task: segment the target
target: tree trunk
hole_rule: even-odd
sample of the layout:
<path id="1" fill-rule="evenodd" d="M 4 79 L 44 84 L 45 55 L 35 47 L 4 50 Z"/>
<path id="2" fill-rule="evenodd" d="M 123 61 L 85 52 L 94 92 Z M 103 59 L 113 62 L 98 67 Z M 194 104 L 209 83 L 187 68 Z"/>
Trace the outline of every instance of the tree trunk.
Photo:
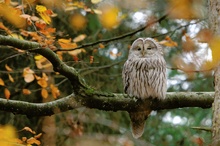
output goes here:
<path id="1" fill-rule="evenodd" d="M 219 65 L 215 71 L 215 76 L 214 74 L 215 80 L 214 79 L 215 87 L 215 92 L 213 106 L 213 114 L 212 131 L 212 145 L 215 146 L 220 146 L 220 67 Z M 220 36 L 220 0 L 209 0 L 208 8 L 208 12 L 209 24 L 210 28 L 214 34 Z"/>

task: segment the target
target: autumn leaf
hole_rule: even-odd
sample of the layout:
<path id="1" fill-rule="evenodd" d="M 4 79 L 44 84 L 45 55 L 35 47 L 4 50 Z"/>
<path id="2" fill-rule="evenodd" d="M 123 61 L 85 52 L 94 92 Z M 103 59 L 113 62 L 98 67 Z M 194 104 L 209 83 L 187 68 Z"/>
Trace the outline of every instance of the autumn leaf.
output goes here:
<path id="1" fill-rule="evenodd" d="M 52 84 L 50 84 L 51 91 L 52 95 L 55 99 L 60 95 L 60 92 L 58 88 Z"/>
<path id="2" fill-rule="evenodd" d="M 82 30 L 86 27 L 87 23 L 87 21 L 86 17 L 79 13 L 75 13 L 77 14 L 74 14 L 70 17 L 69 22 L 70 20 L 70 24 L 74 30 Z"/>
<path id="3" fill-rule="evenodd" d="M 5 66 L 6 70 L 10 72 L 14 70 L 11 68 L 10 68 L 6 63 Z"/>
<path id="4" fill-rule="evenodd" d="M 86 34 L 82 34 L 78 36 L 73 39 L 73 42 L 77 43 L 78 42 L 82 41 L 83 40 L 87 37 Z"/>
<path id="5" fill-rule="evenodd" d="M 13 127 L 9 125 L 4 125 L 6 126 L 0 126 L 0 134 L 1 132 L 0 137 L 0 145 L 2 146 L 6 146 L 7 143 L 7 146 L 11 146 L 14 145 L 12 146 L 16 145 L 16 142 L 15 142 L 17 138 L 16 129 Z"/>
<path id="6" fill-rule="evenodd" d="M 214 37 L 213 37 L 211 41 L 209 41 L 209 46 L 212 52 L 212 59 L 211 61 L 207 61 L 202 65 L 201 69 L 203 70 L 207 70 L 212 69 L 217 66 L 220 60 L 220 48 L 219 50 L 220 42 L 220 37 L 218 36 Z"/>
<path id="7" fill-rule="evenodd" d="M 209 43 L 209 41 L 211 41 L 214 36 L 213 35 L 212 31 L 208 29 L 204 29 L 200 30 L 196 37 L 199 42 L 204 43 Z"/>
<path id="8" fill-rule="evenodd" d="M 10 98 L 10 94 L 11 94 L 9 90 L 6 88 L 5 87 L 4 92 L 5 98 L 8 99 Z"/>
<path id="9" fill-rule="evenodd" d="M 14 8 L 9 5 L 8 5 L 5 3 L 0 3 L 0 15 L 7 21 L 13 25 L 18 28 L 25 28 L 26 26 L 26 20 L 23 18 L 19 16 L 22 14 L 21 10 Z"/>
<path id="10" fill-rule="evenodd" d="M 91 65 L 94 61 L 94 56 L 90 56 L 90 63 Z"/>
<path id="11" fill-rule="evenodd" d="M 187 52 L 195 50 L 196 48 L 195 41 L 188 35 L 186 34 L 184 35 L 185 41 L 182 42 L 182 46 L 183 50 Z"/>
<path id="12" fill-rule="evenodd" d="M 8 33 L 6 34 L 10 34 L 13 33 L 9 30 L 11 29 L 8 29 L 1 21 L 0 23 L 0 29 L 2 29 L 6 31 Z"/>
<path id="13" fill-rule="evenodd" d="M 46 88 L 48 85 L 47 81 L 43 78 L 39 79 L 37 82 L 41 87 Z"/>
<path id="14" fill-rule="evenodd" d="M 190 19 L 201 18 L 201 14 L 199 9 L 203 9 L 201 8 L 203 7 L 201 2 L 200 1 L 184 0 L 169 0 L 169 1 L 168 5 L 167 10 L 169 13 L 169 17 L 177 19 Z"/>
<path id="15" fill-rule="evenodd" d="M 42 133 L 38 133 L 40 134 L 34 136 L 34 138 L 39 139 L 42 135 Z"/>
<path id="16" fill-rule="evenodd" d="M 48 24 L 52 23 L 51 22 L 51 19 L 49 15 L 51 15 L 50 12 L 51 14 L 51 10 L 48 11 L 46 7 L 41 5 L 36 5 L 36 9 L 41 18 Z"/>
<path id="17" fill-rule="evenodd" d="M 34 132 L 30 127 L 25 127 L 20 131 L 23 131 L 24 130 L 29 132 L 33 134 L 36 134 L 35 130 Z"/>
<path id="18" fill-rule="evenodd" d="M 106 4 L 99 7 L 101 8 L 99 8 L 102 12 L 103 13 L 99 15 L 99 19 L 103 27 L 107 29 L 111 29 L 115 28 L 120 24 L 119 9 L 118 7 L 112 5 Z"/>
<path id="19" fill-rule="evenodd" d="M 29 83 L 33 81 L 34 79 L 34 71 L 32 70 L 28 67 L 27 67 L 23 69 L 23 76 L 26 83 Z"/>
<path id="20" fill-rule="evenodd" d="M 99 45 L 100 46 L 98 47 L 102 49 L 106 47 L 101 43 Z"/>
<path id="21" fill-rule="evenodd" d="M 44 87 L 41 91 L 41 93 L 42 97 L 46 99 L 48 96 L 48 92 Z"/>
<path id="22" fill-rule="evenodd" d="M 3 80 L 2 79 L 1 77 L 0 79 L 0 84 L 1 86 L 5 86 L 5 84 Z"/>
<path id="23" fill-rule="evenodd" d="M 72 43 L 71 40 L 72 39 L 58 39 L 58 42 L 62 49 L 72 49 L 77 47 L 77 44 L 76 43 Z"/>
<path id="24" fill-rule="evenodd" d="M 27 95 L 31 94 L 31 91 L 28 89 L 22 89 L 22 93 L 25 95 Z"/>
<path id="25" fill-rule="evenodd" d="M 47 80 L 48 82 L 48 78 L 46 74 L 44 73 L 42 73 L 42 77 L 40 77 L 36 80 L 39 80 L 37 82 L 42 88 L 46 88 L 48 85 Z"/>
<path id="26" fill-rule="evenodd" d="M 14 81 L 13 77 L 9 74 L 8 73 L 8 77 L 11 82 L 15 82 Z"/>
<path id="27" fill-rule="evenodd" d="M 83 52 L 85 53 L 87 51 L 84 49 L 75 49 L 77 50 L 69 51 L 68 52 L 69 54 L 73 56 L 77 56 L 79 54 Z"/>
<path id="28" fill-rule="evenodd" d="M 166 36 L 165 39 L 159 42 L 160 44 L 168 47 L 174 47 L 178 46 L 176 42 L 175 42 L 168 36 Z"/>
<path id="29" fill-rule="evenodd" d="M 32 137 L 28 139 L 27 138 L 27 142 L 26 140 L 27 144 L 32 144 L 30 145 L 34 144 L 39 145 L 42 143 L 40 141 L 33 137 Z"/>
<path id="30" fill-rule="evenodd" d="M 96 4 L 102 1 L 103 0 L 92 0 L 90 1 L 94 4 Z"/>

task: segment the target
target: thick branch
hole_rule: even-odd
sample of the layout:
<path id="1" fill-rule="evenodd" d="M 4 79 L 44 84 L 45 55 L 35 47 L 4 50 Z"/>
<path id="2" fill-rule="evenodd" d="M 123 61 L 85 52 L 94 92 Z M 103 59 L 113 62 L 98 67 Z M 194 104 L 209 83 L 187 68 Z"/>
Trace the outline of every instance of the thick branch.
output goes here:
<path id="1" fill-rule="evenodd" d="M 107 98 L 106 95 L 96 95 L 88 97 L 84 97 L 72 95 L 53 101 L 46 103 L 30 103 L 22 101 L 17 101 L 4 99 L 0 98 L 0 110 L 10 112 L 17 114 L 21 114 L 31 116 L 43 116 L 52 115 L 60 112 L 64 112 L 70 110 L 84 106 L 90 108 L 94 108 L 107 111 L 129 111 L 137 109 L 140 102 L 135 99 L 122 94 L 113 94 Z M 193 107 L 210 108 L 212 105 L 214 93 L 212 92 L 179 92 L 177 93 L 173 92 L 171 93 L 167 93 L 165 100 L 159 101 L 153 101 L 149 100 L 145 102 L 145 105 L 149 107 L 154 110 L 173 109 L 178 108 L 189 107 Z"/>

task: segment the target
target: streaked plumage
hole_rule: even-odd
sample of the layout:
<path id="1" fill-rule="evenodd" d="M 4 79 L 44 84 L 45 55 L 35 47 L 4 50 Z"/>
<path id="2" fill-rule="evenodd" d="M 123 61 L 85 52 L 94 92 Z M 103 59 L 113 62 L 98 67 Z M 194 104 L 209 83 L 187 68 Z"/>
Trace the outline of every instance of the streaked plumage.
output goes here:
<path id="1" fill-rule="evenodd" d="M 166 63 L 164 59 L 161 46 L 152 38 L 140 38 L 135 40 L 132 45 L 130 49 L 128 59 L 125 63 L 123 69 L 122 75 L 124 87 L 124 92 L 130 96 L 134 96 L 143 100 L 148 98 L 152 98 L 163 99 L 165 98 L 166 90 L 167 90 L 166 83 Z M 144 129 L 145 121 L 152 110 L 146 110 L 144 111 L 134 112 L 130 112 L 131 124 L 133 136 L 136 138 L 140 137 L 143 133 Z"/>

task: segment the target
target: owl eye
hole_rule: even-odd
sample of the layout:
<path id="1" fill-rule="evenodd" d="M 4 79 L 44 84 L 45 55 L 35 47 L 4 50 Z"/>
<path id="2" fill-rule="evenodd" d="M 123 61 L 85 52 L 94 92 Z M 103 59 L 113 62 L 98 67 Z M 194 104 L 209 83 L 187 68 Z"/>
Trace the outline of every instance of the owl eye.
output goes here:
<path id="1" fill-rule="evenodd" d="M 148 47 L 147 50 L 151 50 L 153 48 Z"/>
<path id="2" fill-rule="evenodd" d="M 136 50 L 140 51 L 142 49 L 140 47 Z"/>

